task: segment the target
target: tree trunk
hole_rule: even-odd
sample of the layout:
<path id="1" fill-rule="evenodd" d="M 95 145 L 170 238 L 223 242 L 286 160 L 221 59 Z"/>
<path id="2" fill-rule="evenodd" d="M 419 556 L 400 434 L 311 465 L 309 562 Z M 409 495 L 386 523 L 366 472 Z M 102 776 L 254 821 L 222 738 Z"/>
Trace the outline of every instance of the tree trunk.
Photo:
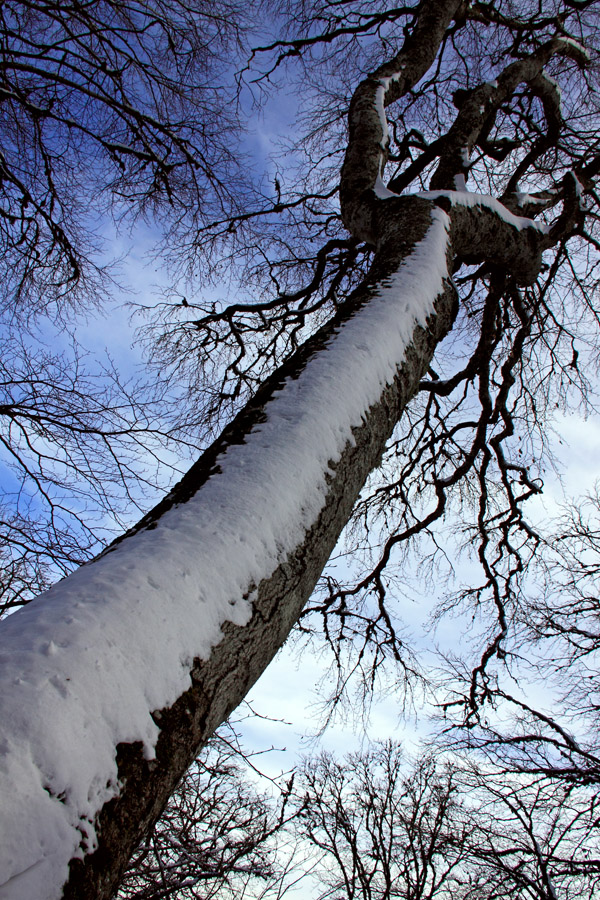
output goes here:
<path id="1" fill-rule="evenodd" d="M 447 245 L 447 216 L 429 201 L 414 199 L 400 250 L 380 255 L 367 282 L 349 298 L 342 312 L 280 368 L 160 505 L 106 552 L 3 623 L 0 666 L 5 685 L 0 707 L 8 747 L 1 764 L 4 829 L 1 898 L 110 898 L 129 856 L 204 742 L 244 697 L 286 639 L 311 592 L 345 524 L 366 477 L 377 464 L 401 410 L 415 392 L 437 345 L 452 325 L 456 293 L 445 277 Z M 262 573 L 245 563 L 246 581 L 243 586 L 234 559 L 241 545 L 254 539 L 261 527 L 258 543 L 270 544 L 262 556 Z M 186 579 L 193 583 L 195 617 L 177 624 Z M 171 644 L 183 632 L 200 633 L 199 646 L 173 651 Z M 281 490 L 290 493 L 289 511 L 279 518 Z M 131 723 L 120 722 L 119 705 L 129 709 L 135 696 Z M 255 492 L 261 507 L 239 495 L 245 486 Z M 102 745 L 112 739 L 112 763 L 107 767 Z M 173 533 L 184 551 L 169 559 Z M 88 774 L 80 775 L 84 751 L 92 756 Z M 227 533 L 209 534 L 212 521 L 227 526 Z M 211 605 L 212 631 L 200 620 Z M 396 274 L 402 257 L 416 245 L 415 253 Z M 165 657 L 172 657 L 175 673 L 164 673 Z M 339 407 L 334 434 L 323 437 Z M 188 537 L 195 519 L 202 523 L 197 535 Z M 222 579 L 229 560 L 236 577 Z M 99 672 L 92 684 L 85 677 L 90 668 Z M 156 669 L 158 686 L 147 685 Z M 219 501 L 228 507 L 220 518 L 218 507 Z M 212 603 L 212 587 L 222 598 Z"/>

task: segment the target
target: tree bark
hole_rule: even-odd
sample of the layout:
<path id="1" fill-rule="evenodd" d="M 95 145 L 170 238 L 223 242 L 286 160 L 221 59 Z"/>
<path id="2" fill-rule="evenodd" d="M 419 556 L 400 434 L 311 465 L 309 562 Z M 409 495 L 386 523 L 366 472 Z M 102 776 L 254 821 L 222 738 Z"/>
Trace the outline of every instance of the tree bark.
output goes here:
<path id="1" fill-rule="evenodd" d="M 227 622 L 223 627 L 223 638 L 206 661 L 197 659 L 190 673 L 191 686 L 172 707 L 153 714 L 161 729 L 154 761 L 145 761 L 141 745 L 122 745 L 117 748 L 122 793 L 103 807 L 98 820 L 100 848 L 84 861 L 73 860 L 64 900 L 88 900 L 110 897 L 133 850 L 151 823 L 158 817 L 173 789 L 206 741 L 242 700 L 286 640 L 307 601 L 347 521 L 364 482 L 379 461 L 398 418 L 426 372 L 438 342 L 449 332 L 456 312 L 456 294 L 450 283 L 436 300 L 436 313 L 429 318 L 426 329 L 417 324 L 410 346 L 392 383 L 385 386 L 377 403 L 370 408 L 362 425 L 353 428 L 331 477 L 325 505 L 300 544 L 290 552 L 274 573 L 257 586 L 250 623 L 241 627 Z M 325 348 L 332 335 L 351 317 L 360 316 L 361 307 L 373 299 L 373 285 L 360 288 L 348 301 L 341 315 L 331 322 L 276 373 L 181 482 L 168 499 L 140 523 L 142 528 L 153 524 L 171 502 L 179 503 L 210 477 L 229 443 L 243 443 L 246 435 L 268 416 L 271 397 L 309 368 L 314 355 Z M 428 211 L 419 209 L 422 226 Z"/>

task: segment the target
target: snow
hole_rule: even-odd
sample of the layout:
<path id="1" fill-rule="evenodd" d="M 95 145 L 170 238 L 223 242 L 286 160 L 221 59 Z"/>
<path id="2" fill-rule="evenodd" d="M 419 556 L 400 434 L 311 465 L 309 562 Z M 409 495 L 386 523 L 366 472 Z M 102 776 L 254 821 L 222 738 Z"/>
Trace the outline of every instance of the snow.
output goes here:
<path id="1" fill-rule="evenodd" d="M 588 51 L 581 43 L 570 37 L 566 37 L 562 36 L 557 39 L 559 43 L 575 49 L 580 56 L 585 60 L 590 61 L 591 59 L 590 53 Z"/>
<path id="2" fill-rule="evenodd" d="M 383 76 L 378 79 L 378 84 L 375 95 L 375 107 L 380 121 L 383 134 L 381 145 L 382 150 L 386 151 L 389 140 L 389 132 L 385 108 L 385 98 L 390 85 L 398 81 L 403 75 L 404 64 L 401 64 L 397 72 L 389 76 Z"/>
<path id="3" fill-rule="evenodd" d="M 579 180 L 576 173 L 573 171 L 571 171 L 571 175 L 573 179 L 575 190 L 576 195 L 578 199 L 578 202 L 581 208 L 584 208 L 583 204 L 584 202 L 584 194 L 585 190 L 583 185 Z"/>
<path id="4" fill-rule="evenodd" d="M 517 191 L 515 195 L 516 197 L 517 204 L 522 207 L 528 205 L 534 204 L 535 205 L 543 205 L 548 201 L 544 198 L 540 198 L 526 192 Z"/>
<path id="5" fill-rule="evenodd" d="M 190 686 L 189 668 L 195 656 L 207 658 L 222 636 L 221 626 L 228 620 L 242 626 L 251 618 L 251 589 L 299 544 L 325 503 L 328 470 L 352 439 L 352 431 L 394 376 L 417 322 L 424 324 L 447 277 L 446 260 L 448 217 L 441 209 L 434 209 L 428 233 L 390 279 L 375 287 L 371 301 L 335 333 L 324 351 L 315 356 L 297 379 L 287 381 L 267 407 L 267 420 L 253 430 L 243 445 L 231 445 L 219 461 L 221 468 L 189 501 L 164 513 L 154 528 L 129 537 L 108 554 L 81 568 L 0 626 L 0 719 L 4 725 L 0 746 L 0 900 L 57 900 L 67 876 L 69 860 L 95 847 L 95 815 L 119 790 L 114 749 L 119 742 L 142 741 L 146 757 L 152 758 L 158 731 L 150 713 L 169 705 Z"/>
<path id="6" fill-rule="evenodd" d="M 381 147 L 386 152 L 389 140 L 389 133 L 385 108 L 385 97 L 389 83 L 389 78 L 381 79 L 375 94 L 375 107 L 380 121 L 383 134 L 381 141 Z"/>
<path id="7" fill-rule="evenodd" d="M 557 80 L 546 72 L 542 72 L 541 79 L 550 85 L 560 105 L 562 105 L 562 91 L 560 86 Z"/>
<path id="8" fill-rule="evenodd" d="M 489 195 L 470 192 L 467 188 L 464 174 L 455 176 L 456 190 L 421 191 L 413 195 L 426 199 L 433 200 L 439 197 L 445 197 L 450 200 L 453 206 L 478 207 L 486 207 L 496 214 L 503 221 L 511 225 L 520 231 L 526 228 L 533 228 L 542 233 L 546 233 L 548 229 L 547 225 L 527 217 L 517 216 L 510 211 L 498 200 Z M 383 200 L 400 196 L 389 190 L 379 175 L 374 186 L 374 191 L 377 197 Z M 530 199 L 542 205 L 545 201 L 531 197 L 527 194 L 517 193 L 517 201 L 521 206 Z"/>
<path id="9" fill-rule="evenodd" d="M 516 216 L 511 212 L 498 200 L 488 195 L 471 192 L 464 190 L 420 191 L 416 196 L 427 199 L 434 200 L 439 197 L 445 197 L 450 200 L 453 206 L 478 207 L 486 207 L 497 215 L 503 221 L 520 230 L 527 228 L 533 228 L 543 233 L 547 231 L 546 225 L 529 218 Z"/>
<path id="10" fill-rule="evenodd" d="M 387 199 L 396 197 L 396 199 L 399 195 L 390 190 L 385 184 L 382 179 L 380 175 L 378 175 L 374 186 L 374 191 L 376 195 L 380 199 Z"/>

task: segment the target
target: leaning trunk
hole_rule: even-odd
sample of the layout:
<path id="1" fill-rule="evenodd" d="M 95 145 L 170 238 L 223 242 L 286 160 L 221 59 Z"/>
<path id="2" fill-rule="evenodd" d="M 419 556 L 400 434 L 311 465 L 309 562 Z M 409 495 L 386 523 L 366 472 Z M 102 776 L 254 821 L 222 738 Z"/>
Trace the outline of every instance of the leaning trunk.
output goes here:
<path id="1" fill-rule="evenodd" d="M 239 703 L 285 641 L 315 585 L 369 473 L 376 466 L 402 409 L 415 391 L 439 341 L 451 326 L 456 295 L 447 278 L 448 216 L 429 201 L 413 199 L 399 253 L 381 253 L 366 283 L 349 298 L 343 310 L 275 373 L 161 504 L 113 546 L 3 624 L 0 664 L 5 687 L 0 702 L 6 749 L 1 761 L 3 835 L 2 899 L 109 898 L 136 843 L 161 811 L 175 785 L 214 730 Z"/>

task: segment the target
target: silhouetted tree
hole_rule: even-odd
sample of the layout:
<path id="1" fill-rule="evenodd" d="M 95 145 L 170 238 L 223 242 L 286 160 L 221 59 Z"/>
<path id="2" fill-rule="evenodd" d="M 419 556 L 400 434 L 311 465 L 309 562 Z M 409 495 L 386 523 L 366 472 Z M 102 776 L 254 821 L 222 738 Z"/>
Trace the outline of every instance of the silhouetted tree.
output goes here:
<path id="1" fill-rule="evenodd" d="M 487 900 L 506 898 L 553 900 L 557 897 L 592 898 L 597 890 L 600 866 L 596 792 L 588 789 L 579 792 L 544 777 L 512 777 L 491 768 L 477 769 L 459 757 L 434 759 L 426 755 L 413 764 L 404 758 L 400 746 L 387 742 L 338 761 L 327 755 L 306 761 L 295 787 L 295 802 L 299 811 L 299 831 L 322 858 L 314 876 L 324 887 L 319 896 L 367 900 L 379 898 Z"/>

